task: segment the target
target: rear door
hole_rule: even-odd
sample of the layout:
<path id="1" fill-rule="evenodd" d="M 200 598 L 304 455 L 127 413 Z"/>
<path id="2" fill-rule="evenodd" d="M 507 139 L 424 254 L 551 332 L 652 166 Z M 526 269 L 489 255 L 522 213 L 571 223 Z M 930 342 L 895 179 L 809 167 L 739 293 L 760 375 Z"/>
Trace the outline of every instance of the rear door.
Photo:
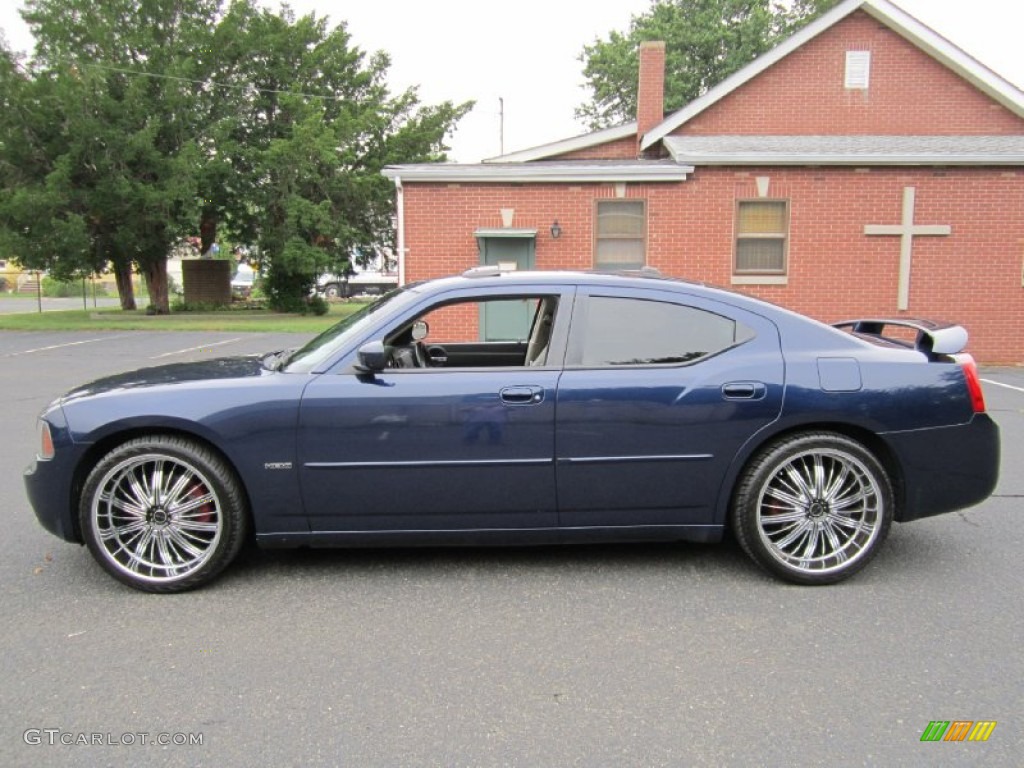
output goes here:
<path id="1" fill-rule="evenodd" d="M 783 366 L 777 329 L 764 318 L 721 303 L 661 290 L 606 291 L 580 288 L 563 373 L 559 383 L 556 422 L 556 459 L 560 525 L 565 530 L 610 527 L 698 525 L 711 524 L 722 478 L 737 451 L 754 433 L 778 417 L 782 402 Z"/>

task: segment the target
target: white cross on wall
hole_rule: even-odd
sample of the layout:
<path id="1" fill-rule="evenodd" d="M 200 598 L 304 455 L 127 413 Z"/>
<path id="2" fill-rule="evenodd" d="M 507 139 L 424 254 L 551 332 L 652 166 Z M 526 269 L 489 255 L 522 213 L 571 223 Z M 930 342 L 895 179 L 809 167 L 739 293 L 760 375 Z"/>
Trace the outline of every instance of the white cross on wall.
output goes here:
<path id="1" fill-rule="evenodd" d="M 913 240 L 914 236 L 949 236 L 953 230 L 950 225 L 914 225 L 915 187 L 908 186 L 903 189 L 902 222 L 897 225 L 865 225 L 864 230 L 865 235 L 880 235 L 899 236 L 901 240 L 897 309 L 902 310 L 908 309 Z"/>

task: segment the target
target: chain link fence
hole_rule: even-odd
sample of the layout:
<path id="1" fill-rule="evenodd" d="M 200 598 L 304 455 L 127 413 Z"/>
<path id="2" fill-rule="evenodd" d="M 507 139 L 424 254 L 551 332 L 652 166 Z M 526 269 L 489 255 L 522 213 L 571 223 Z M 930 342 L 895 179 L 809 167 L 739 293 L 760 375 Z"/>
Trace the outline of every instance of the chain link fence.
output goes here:
<path id="1" fill-rule="evenodd" d="M 9 267 L 0 270 L 0 312 L 23 312 L 81 308 L 85 310 L 119 304 L 118 293 L 113 276 L 93 276 L 68 282 L 57 281 L 44 272 L 14 269 Z M 136 285 L 136 297 L 140 295 L 141 285 Z"/>

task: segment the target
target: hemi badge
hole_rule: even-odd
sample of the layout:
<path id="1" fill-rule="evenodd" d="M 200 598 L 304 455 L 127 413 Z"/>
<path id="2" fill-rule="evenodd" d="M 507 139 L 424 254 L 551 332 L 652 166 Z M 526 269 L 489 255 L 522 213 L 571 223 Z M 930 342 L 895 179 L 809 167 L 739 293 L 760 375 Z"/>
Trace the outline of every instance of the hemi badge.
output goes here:
<path id="1" fill-rule="evenodd" d="M 268 462 L 263 465 L 266 470 L 288 470 L 292 469 L 292 462 Z"/>

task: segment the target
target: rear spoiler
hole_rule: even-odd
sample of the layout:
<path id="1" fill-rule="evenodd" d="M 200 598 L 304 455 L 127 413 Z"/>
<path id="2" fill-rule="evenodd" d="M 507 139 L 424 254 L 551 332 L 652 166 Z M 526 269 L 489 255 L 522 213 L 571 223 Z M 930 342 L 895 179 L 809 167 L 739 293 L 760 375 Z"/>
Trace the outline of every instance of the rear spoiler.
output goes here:
<path id="1" fill-rule="evenodd" d="M 917 334 L 912 346 L 915 349 L 930 355 L 953 355 L 959 353 L 966 347 L 968 336 L 966 329 L 957 324 L 941 323 L 916 319 L 862 319 L 834 323 L 833 327 L 861 335 L 873 336 L 891 343 L 907 346 L 912 345 L 905 338 L 886 336 L 884 331 L 887 326 L 893 326 L 915 330 Z"/>

